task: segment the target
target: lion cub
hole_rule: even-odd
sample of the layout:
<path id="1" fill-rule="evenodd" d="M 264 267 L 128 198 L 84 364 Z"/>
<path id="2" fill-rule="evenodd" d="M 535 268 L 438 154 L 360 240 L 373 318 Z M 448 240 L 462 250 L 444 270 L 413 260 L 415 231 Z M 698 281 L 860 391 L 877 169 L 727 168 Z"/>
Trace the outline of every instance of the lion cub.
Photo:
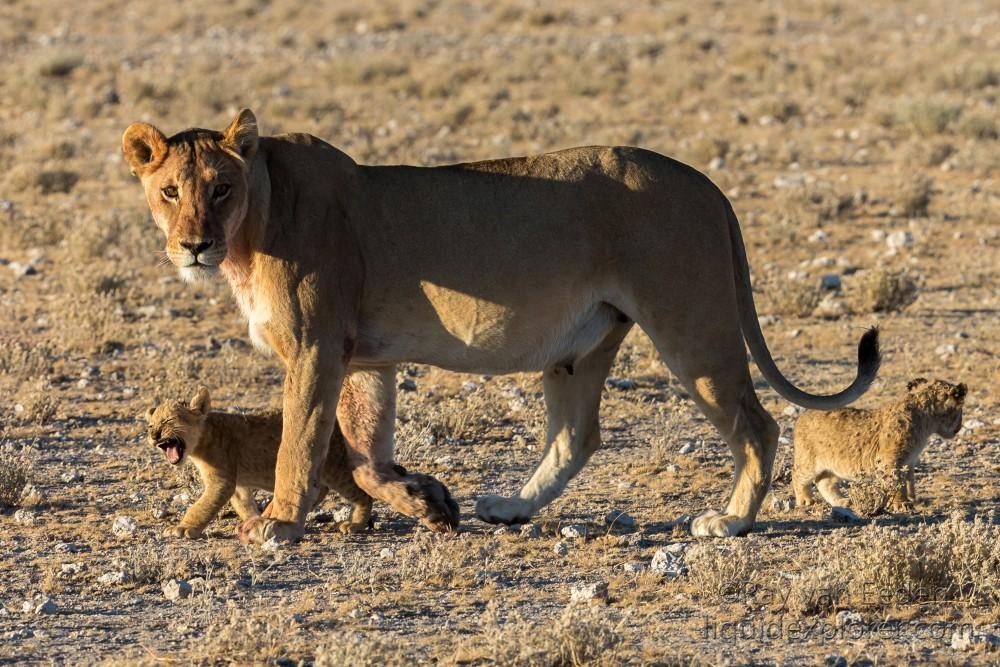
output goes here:
<path id="1" fill-rule="evenodd" d="M 162 450 L 168 462 L 177 465 L 188 454 L 199 471 L 205 490 L 195 503 L 188 509 L 180 523 L 164 530 L 166 536 L 199 538 L 206 527 L 228 500 L 242 521 L 261 514 L 253 498 L 253 489 L 273 491 L 276 460 L 282 432 L 282 417 L 280 411 L 245 415 L 210 411 L 210 396 L 207 388 L 201 386 L 189 403 L 167 402 L 147 411 L 148 442 Z M 366 529 L 370 520 L 372 499 L 355 484 L 346 462 L 346 444 L 338 427 L 333 435 L 325 465 L 320 474 L 320 494 L 314 503 L 318 505 L 330 487 L 354 505 L 352 517 L 338 526 L 342 532 L 356 532 Z"/>
<path id="2" fill-rule="evenodd" d="M 954 385 L 941 380 L 929 381 L 922 377 L 908 382 L 907 393 L 900 401 L 874 410 L 846 409 L 828 412 L 806 411 L 798 419 L 794 429 L 794 459 L 792 483 L 797 505 L 808 505 L 814 501 L 811 487 L 814 482 L 822 496 L 831 506 L 847 506 L 847 499 L 838 491 L 840 480 L 855 481 L 862 473 L 887 473 L 893 481 L 889 507 L 893 511 L 911 510 L 916 498 L 913 470 L 930 436 L 935 433 L 945 438 L 953 438 L 961 428 L 963 405 L 967 390 L 966 384 Z"/>

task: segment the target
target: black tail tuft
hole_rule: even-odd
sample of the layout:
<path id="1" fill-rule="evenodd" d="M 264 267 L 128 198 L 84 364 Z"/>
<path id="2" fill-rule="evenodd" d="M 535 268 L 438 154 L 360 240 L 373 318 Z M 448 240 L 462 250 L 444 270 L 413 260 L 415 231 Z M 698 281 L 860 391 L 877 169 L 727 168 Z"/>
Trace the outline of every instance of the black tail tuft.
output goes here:
<path id="1" fill-rule="evenodd" d="M 879 370 L 881 363 L 881 353 L 879 343 L 879 330 L 877 326 L 873 326 L 866 331 L 859 342 L 858 351 L 858 377 L 863 380 L 866 386 L 871 384 L 874 380 Z"/>

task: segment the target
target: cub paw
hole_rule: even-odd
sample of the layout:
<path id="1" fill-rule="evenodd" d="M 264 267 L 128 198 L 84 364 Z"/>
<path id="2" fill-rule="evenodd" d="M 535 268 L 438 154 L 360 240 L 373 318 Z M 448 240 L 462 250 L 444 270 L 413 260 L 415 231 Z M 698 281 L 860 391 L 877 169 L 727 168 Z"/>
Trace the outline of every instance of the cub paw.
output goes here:
<path id="1" fill-rule="evenodd" d="M 163 533 L 164 537 L 177 538 L 197 539 L 203 536 L 204 528 L 189 527 L 179 526 L 171 526 L 164 529 Z"/>
<path id="2" fill-rule="evenodd" d="M 742 536 L 747 534 L 752 526 L 752 523 L 736 515 L 728 515 L 709 509 L 693 519 L 691 523 L 691 534 L 696 537 L 723 537 Z"/>

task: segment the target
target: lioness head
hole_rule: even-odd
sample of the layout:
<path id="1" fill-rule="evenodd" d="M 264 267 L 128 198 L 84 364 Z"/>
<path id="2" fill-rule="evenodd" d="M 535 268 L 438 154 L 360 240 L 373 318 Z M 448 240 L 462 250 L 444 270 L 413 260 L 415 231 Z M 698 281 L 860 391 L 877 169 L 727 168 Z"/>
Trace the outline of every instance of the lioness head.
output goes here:
<path id="1" fill-rule="evenodd" d="M 930 420 L 933 431 L 944 438 L 954 437 L 962 427 L 964 399 L 967 393 L 967 387 L 963 382 L 957 385 L 941 380 L 930 381 L 924 378 L 917 378 L 907 383 L 908 400 L 915 404 Z"/>
<path id="2" fill-rule="evenodd" d="M 182 402 L 166 402 L 147 411 L 146 416 L 148 423 L 147 442 L 162 450 L 168 462 L 175 464 L 181 463 L 187 451 L 196 451 L 200 444 L 206 417 L 210 407 L 210 396 L 207 388 L 200 387 L 187 405 Z"/>
<path id="3" fill-rule="evenodd" d="M 229 243 L 245 216 L 248 206 L 248 183 L 249 167 L 258 145 L 257 120 L 251 110 L 243 109 L 223 132 L 200 129 L 190 129 L 168 138 L 156 128 L 146 123 L 134 123 L 127 128 L 122 139 L 123 154 L 133 173 L 141 180 L 153 218 L 166 237 L 166 254 L 185 280 L 193 280 L 213 275 L 226 256 Z"/>

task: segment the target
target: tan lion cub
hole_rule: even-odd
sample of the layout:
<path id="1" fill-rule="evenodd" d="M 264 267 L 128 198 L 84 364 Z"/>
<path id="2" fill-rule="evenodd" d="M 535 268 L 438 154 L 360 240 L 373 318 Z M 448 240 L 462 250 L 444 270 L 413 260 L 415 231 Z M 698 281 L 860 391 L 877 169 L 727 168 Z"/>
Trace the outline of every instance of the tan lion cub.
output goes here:
<path id="1" fill-rule="evenodd" d="M 847 499 L 839 492 L 838 485 L 841 480 L 857 481 L 858 476 L 869 473 L 885 473 L 894 481 L 888 507 L 893 511 L 911 510 L 916 498 L 913 470 L 930 436 L 935 433 L 945 438 L 953 438 L 961 428 L 963 405 L 967 390 L 966 384 L 954 385 L 941 380 L 929 381 L 923 377 L 908 382 L 906 395 L 900 401 L 874 410 L 848 408 L 830 412 L 806 411 L 798 418 L 794 431 L 794 459 L 792 483 L 797 505 L 808 505 L 814 501 L 811 487 L 814 482 L 822 496 L 831 506 L 847 506 Z"/>
<path id="2" fill-rule="evenodd" d="M 205 490 L 195 503 L 188 509 L 180 523 L 165 530 L 165 536 L 198 538 L 228 500 L 242 521 L 261 515 L 253 497 L 254 488 L 273 492 L 277 454 L 282 432 L 282 417 L 280 411 L 244 415 L 210 411 L 210 396 L 207 388 L 201 386 L 189 404 L 168 401 L 147 411 L 148 428 L 147 441 L 163 451 L 168 462 L 177 465 L 188 454 L 199 471 Z M 355 484 L 346 462 L 346 451 L 342 433 L 338 427 L 332 438 L 326 463 L 320 475 L 321 492 L 314 504 L 318 504 L 331 488 L 354 505 L 351 518 L 338 526 L 342 532 L 359 532 L 369 525 L 372 499 Z"/>

